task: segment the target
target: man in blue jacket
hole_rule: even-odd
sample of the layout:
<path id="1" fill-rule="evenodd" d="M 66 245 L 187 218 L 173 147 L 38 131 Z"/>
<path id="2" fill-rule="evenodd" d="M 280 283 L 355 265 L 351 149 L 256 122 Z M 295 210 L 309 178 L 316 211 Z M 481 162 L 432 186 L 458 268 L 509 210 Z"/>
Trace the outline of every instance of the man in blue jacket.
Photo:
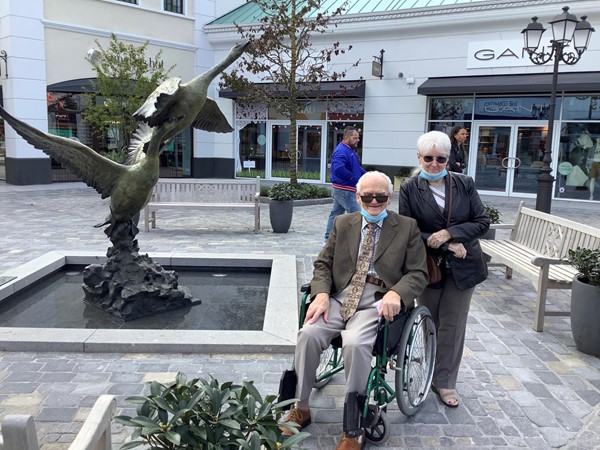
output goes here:
<path id="1" fill-rule="evenodd" d="M 344 131 L 343 138 L 339 145 L 335 149 L 332 155 L 331 162 L 331 179 L 333 190 L 333 206 L 328 221 L 324 238 L 324 245 L 327 241 L 332 228 L 335 217 L 346 212 L 349 213 L 359 211 L 360 208 L 356 200 L 356 184 L 365 171 L 361 166 L 356 149 L 360 140 L 359 133 L 355 127 L 346 127 Z"/>

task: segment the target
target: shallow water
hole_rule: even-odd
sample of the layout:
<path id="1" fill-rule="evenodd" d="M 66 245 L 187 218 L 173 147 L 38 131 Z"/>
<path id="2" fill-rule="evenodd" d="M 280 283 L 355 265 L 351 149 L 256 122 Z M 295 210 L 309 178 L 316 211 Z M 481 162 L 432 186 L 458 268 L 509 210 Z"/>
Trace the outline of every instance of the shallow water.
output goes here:
<path id="1" fill-rule="evenodd" d="M 84 293 L 82 287 L 83 267 L 67 267 L 45 278 L 33 286 L 21 291 L 0 304 L 0 327 L 63 328 L 144 329 L 205 330 L 262 330 L 264 319 L 270 274 L 270 269 L 252 268 L 175 268 L 179 275 L 179 285 L 186 287 L 192 292 L 194 300 L 202 300 L 200 304 L 126 322 L 120 321 L 94 306 L 83 303 Z"/>

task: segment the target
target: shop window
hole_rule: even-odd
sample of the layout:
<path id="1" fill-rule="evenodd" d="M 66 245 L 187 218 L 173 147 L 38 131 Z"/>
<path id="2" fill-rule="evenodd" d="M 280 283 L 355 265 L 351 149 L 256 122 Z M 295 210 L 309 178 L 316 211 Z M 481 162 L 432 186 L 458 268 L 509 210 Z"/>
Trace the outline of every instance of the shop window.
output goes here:
<path id="1" fill-rule="evenodd" d="M 174 13 L 183 14 L 183 9 L 184 3 L 183 5 L 184 0 L 164 0 L 164 10 L 170 12 Z"/>
<path id="2" fill-rule="evenodd" d="M 550 97 L 491 97 L 476 99 L 475 103 L 474 120 L 548 120 Z M 557 120 L 560 116 L 561 99 L 557 98 L 556 103 L 555 116 Z"/>
<path id="3" fill-rule="evenodd" d="M 239 130 L 239 152 L 236 164 L 236 177 L 253 178 L 258 176 L 265 178 L 266 123 L 266 122 L 250 122 Z"/>
<path id="4" fill-rule="evenodd" d="M 562 120 L 600 120 L 600 96 L 566 96 L 563 101 L 563 105 Z"/>
<path id="5" fill-rule="evenodd" d="M 555 186 L 557 198 L 567 198 L 600 201 L 600 123 L 590 123 L 568 122 L 561 125 L 560 145 Z"/>
<path id="6" fill-rule="evenodd" d="M 434 98 L 436 97 L 430 99 L 430 120 L 445 120 L 460 121 L 471 120 L 473 115 L 473 98 L 461 98 L 457 97 L 453 98 Z"/>

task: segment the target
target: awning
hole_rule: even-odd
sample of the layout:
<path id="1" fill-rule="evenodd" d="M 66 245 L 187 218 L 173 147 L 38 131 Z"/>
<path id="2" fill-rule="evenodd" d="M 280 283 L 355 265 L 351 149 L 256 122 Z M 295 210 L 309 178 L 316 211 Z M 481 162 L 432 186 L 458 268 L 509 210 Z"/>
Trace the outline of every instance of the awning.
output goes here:
<path id="1" fill-rule="evenodd" d="M 97 78 L 84 78 L 82 79 L 78 79 L 70 80 L 52 84 L 47 87 L 47 91 L 52 92 L 80 93 L 90 92 L 94 92 L 96 91 L 91 82 Z"/>
<path id="2" fill-rule="evenodd" d="M 333 96 L 340 98 L 364 98 L 365 94 L 365 84 L 364 80 L 358 80 L 354 81 L 335 81 L 318 83 L 313 83 L 306 85 L 302 88 L 304 90 L 308 88 L 308 93 L 303 97 L 308 98 L 326 97 Z M 224 89 L 219 92 L 219 97 L 234 99 L 245 96 L 242 92 L 236 92 L 229 89 Z M 288 91 L 282 90 L 278 92 L 278 96 L 285 97 Z M 274 86 L 271 84 L 265 84 L 265 86 Z"/>
<path id="3" fill-rule="evenodd" d="M 418 87 L 418 94 L 427 95 L 460 95 L 483 94 L 513 94 L 550 93 L 552 88 L 552 74 L 547 72 L 542 74 L 498 75 L 430 78 Z M 583 92 L 587 93 L 594 92 L 600 92 L 600 72 L 581 72 L 577 73 L 558 73 L 557 92 Z"/>

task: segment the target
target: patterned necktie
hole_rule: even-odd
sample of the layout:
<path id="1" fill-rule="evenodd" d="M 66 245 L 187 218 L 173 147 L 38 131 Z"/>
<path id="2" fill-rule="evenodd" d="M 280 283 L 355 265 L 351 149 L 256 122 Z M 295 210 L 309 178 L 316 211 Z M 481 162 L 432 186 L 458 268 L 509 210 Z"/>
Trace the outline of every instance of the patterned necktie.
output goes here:
<path id="1" fill-rule="evenodd" d="M 363 241 L 361 246 L 357 263 L 356 270 L 351 280 L 345 300 L 340 311 L 341 316 L 346 322 L 354 315 L 363 292 L 370 263 L 374 247 L 374 237 L 377 224 L 370 222 L 367 226 L 367 233 Z"/>

